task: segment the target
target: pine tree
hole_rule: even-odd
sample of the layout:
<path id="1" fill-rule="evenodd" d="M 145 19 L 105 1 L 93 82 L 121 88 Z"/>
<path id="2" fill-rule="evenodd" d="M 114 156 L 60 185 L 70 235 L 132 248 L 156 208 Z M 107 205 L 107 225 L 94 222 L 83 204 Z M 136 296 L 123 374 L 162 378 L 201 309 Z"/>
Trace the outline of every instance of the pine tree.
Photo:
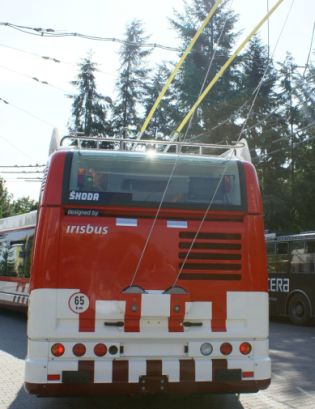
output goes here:
<path id="1" fill-rule="evenodd" d="M 115 133 L 124 137 L 128 137 L 128 130 L 134 134 L 138 131 L 141 123 L 140 112 L 144 96 L 146 93 L 146 84 L 149 72 L 146 63 L 146 59 L 152 51 L 141 47 L 149 39 L 145 36 L 141 21 L 135 19 L 127 26 L 125 36 L 125 41 L 122 46 L 120 52 L 120 70 L 119 77 L 116 83 L 117 99 L 114 108 L 114 116 L 113 120 L 115 129 Z"/>
<path id="2" fill-rule="evenodd" d="M 202 89 L 203 82 L 207 85 L 230 56 L 237 35 L 233 30 L 237 19 L 235 13 L 227 8 L 226 5 L 222 5 L 218 9 L 196 43 L 191 53 L 187 58 L 179 74 L 176 84 L 178 91 L 178 108 L 183 118 L 197 99 Z M 233 137 L 234 124 L 217 127 L 217 125 L 229 117 L 238 104 L 237 79 L 237 60 L 218 82 L 199 107 L 193 119 L 188 136 L 193 135 L 204 134 L 202 139 L 211 143 L 224 141 Z M 184 13 L 175 13 L 175 17 L 171 22 L 181 39 L 181 49 L 185 49 L 215 3 L 215 0 L 192 0 L 190 4 L 186 3 Z"/>
<path id="3" fill-rule="evenodd" d="M 180 118 L 177 112 L 177 106 L 174 96 L 172 84 L 164 96 L 160 103 L 149 124 L 145 133 L 144 138 L 153 139 L 164 139 L 172 134 L 175 128 L 176 124 Z M 165 63 L 157 66 L 155 71 L 146 88 L 146 92 L 144 99 L 145 117 L 147 116 L 169 77 L 170 72 Z"/>
<path id="4" fill-rule="evenodd" d="M 100 136 L 111 135 L 112 130 L 110 121 L 107 118 L 111 103 L 111 99 L 98 93 L 96 89 L 96 83 L 95 74 L 97 70 L 97 64 L 92 61 L 91 54 L 79 63 L 79 73 L 76 80 L 75 80 L 70 83 L 78 89 L 78 94 L 70 97 L 73 99 L 72 110 L 72 114 L 73 120 L 69 131 L 82 133 L 87 136 Z"/>
<path id="5" fill-rule="evenodd" d="M 269 57 L 267 49 L 261 42 L 259 37 L 254 37 L 247 50 L 242 57 L 242 70 L 240 94 L 242 98 L 243 107 L 237 120 L 242 121 L 242 129 L 239 135 L 246 138 L 249 144 L 253 161 L 257 168 L 263 195 L 265 214 L 266 229 L 280 231 L 287 227 L 287 221 L 289 217 L 287 180 L 288 176 L 287 161 L 287 150 L 288 146 L 287 131 L 287 124 L 281 112 L 282 102 L 282 97 L 277 95 L 277 74 L 272 61 Z"/>
<path id="6" fill-rule="evenodd" d="M 315 178 L 315 92 L 315 66 L 310 66 L 308 71 L 303 76 L 298 69 L 290 59 L 291 69 L 290 76 L 293 81 L 292 88 L 293 121 L 294 119 L 292 130 L 293 134 L 291 138 L 292 143 L 291 148 L 291 152 L 293 163 L 291 161 L 291 172 L 294 171 L 293 180 L 292 193 L 295 212 L 294 215 L 294 221 L 298 231 L 304 230 L 314 230 L 315 222 L 314 204 L 315 196 L 315 186 L 313 182 Z"/>

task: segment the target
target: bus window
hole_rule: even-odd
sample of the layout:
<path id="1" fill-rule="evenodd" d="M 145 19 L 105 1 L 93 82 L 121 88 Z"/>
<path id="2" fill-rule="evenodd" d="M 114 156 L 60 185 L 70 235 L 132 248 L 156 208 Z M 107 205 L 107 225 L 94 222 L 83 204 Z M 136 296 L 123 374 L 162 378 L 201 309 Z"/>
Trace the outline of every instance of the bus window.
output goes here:
<path id="1" fill-rule="evenodd" d="M 290 245 L 291 259 L 291 272 L 294 273 L 300 273 L 305 272 L 306 268 L 307 268 L 306 264 L 305 251 L 305 245 L 303 240 L 300 240 L 296 241 L 292 241 Z"/>
<path id="2" fill-rule="evenodd" d="M 272 273 L 283 274 L 283 273 L 287 274 L 289 271 L 289 256 L 288 243 L 286 242 L 279 242 L 281 243 L 276 243 L 275 252 L 274 256 L 269 257 L 269 272 Z"/>
<path id="3" fill-rule="evenodd" d="M 163 207 L 191 208 L 206 209 L 210 202 L 215 209 L 245 209 L 242 174 L 242 168 L 236 161 L 214 158 L 208 159 L 185 156 L 179 157 L 170 154 L 151 157 L 142 153 L 133 152 L 122 155 L 122 152 L 83 152 L 73 152 L 70 174 L 65 176 L 65 192 L 64 201 L 72 203 L 88 202 L 92 204 L 157 207 L 163 198 Z M 169 174 L 173 175 L 169 181 Z"/>
<path id="4" fill-rule="evenodd" d="M 312 241 L 308 241 L 304 244 L 306 244 L 306 250 L 305 248 L 307 261 L 308 267 L 308 272 L 313 273 L 315 273 L 315 242 L 313 239 Z"/>
<path id="5" fill-rule="evenodd" d="M 11 231 L 0 237 L 0 276 L 7 276 L 23 278 L 29 278 L 30 274 L 31 257 L 33 238 L 33 232 L 23 231 Z"/>

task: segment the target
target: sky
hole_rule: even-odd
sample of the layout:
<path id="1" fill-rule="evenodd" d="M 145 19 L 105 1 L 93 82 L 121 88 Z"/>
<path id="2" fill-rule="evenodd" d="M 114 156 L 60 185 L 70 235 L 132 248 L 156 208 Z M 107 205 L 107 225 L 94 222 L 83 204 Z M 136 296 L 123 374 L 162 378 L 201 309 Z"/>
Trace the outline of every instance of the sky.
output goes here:
<path id="1" fill-rule="evenodd" d="M 0 25 L 0 176 L 6 180 L 6 187 L 14 199 L 27 195 L 34 200 L 38 200 L 40 183 L 23 180 L 24 174 L 14 174 L 2 173 L 9 170 L 1 166 L 14 165 L 44 164 L 47 160 L 50 140 L 53 128 L 58 128 L 62 136 L 67 134 L 67 128 L 71 115 L 71 99 L 67 96 L 76 92 L 69 82 L 75 79 L 77 72 L 77 64 L 91 51 L 94 61 L 98 63 L 97 90 L 104 95 L 114 96 L 114 87 L 119 63 L 118 54 L 120 45 L 116 42 L 102 42 L 72 37 L 50 38 L 30 35 L 4 25 Z M 140 0 L 71 0 L 0 0 L 0 23 L 10 23 L 21 26 L 46 28 L 95 36 L 123 39 L 127 23 L 137 18 L 143 21 L 145 30 L 150 37 L 150 42 L 178 48 L 179 41 L 168 20 L 174 16 L 174 10 L 183 11 L 183 0 L 160 0 L 156 1 Z M 315 0 L 285 0 L 271 17 L 269 23 L 270 50 L 276 61 L 283 61 L 288 51 L 292 54 L 297 65 L 304 66 L 309 52 L 315 16 Z M 237 27 L 241 34 L 236 46 L 244 39 L 266 13 L 268 5 L 270 9 L 277 0 L 231 0 L 232 8 L 240 15 Z M 151 67 L 162 61 L 177 61 L 178 57 L 177 53 L 156 48 L 152 54 Z M 267 45 L 268 39 L 267 22 L 260 31 L 261 38 Z M 37 174 L 28 174 L 27 177 L 41 177 Z M 57 59 L 61 63 L 56 63 L 51 59 Z M 44 60 L 43 56 L 52 58 Z"/>

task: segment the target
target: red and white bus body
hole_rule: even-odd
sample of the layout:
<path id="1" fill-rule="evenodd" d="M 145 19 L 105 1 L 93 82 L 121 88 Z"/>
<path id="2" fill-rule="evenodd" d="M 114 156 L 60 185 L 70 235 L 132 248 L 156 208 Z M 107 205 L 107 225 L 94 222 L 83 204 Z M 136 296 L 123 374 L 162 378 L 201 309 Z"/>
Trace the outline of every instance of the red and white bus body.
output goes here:
<path id="1" fill-rule="evenodd" d="M 268 350 L 268 308 L 267 277 L 262 206 L 255 170 L 251 163 L 193 155 L 156 154 L 153 158 L 144 153 L 112 151 L 60 151 L 51 157 L 40 203 L 32 269 L 28 327 L 28 350 L 26 362 L 25 387 L 31 393 L 43 395 L 111 394 L 221 392 L 255 392 L 268 386 L 271 378 Z M 175 171 L 159 212 L 158 206 L 175 162 Z M 92 188 L 97 172 L 103 173 L 103 187 Z M 205 198 L 204 189 L 206 181 L 217 184 Z M 230 202 L 227 206 L 222 197 L 230 195 Z M 215 204 L 214 196 L 219 192 L 220 196 Z M 237 204 L 231 204 L 233 194 Z M 233 193 L 235 183 L 239 192 Z"/>
<path id="2" fill-rule="evenodd" d="M 0 306 L 16 310 L 20 310 L 26 313 L 29 296 L 29 283 L 31 259 L 33 241 L 36 219 L 36 211 L 0 219 Z"/>

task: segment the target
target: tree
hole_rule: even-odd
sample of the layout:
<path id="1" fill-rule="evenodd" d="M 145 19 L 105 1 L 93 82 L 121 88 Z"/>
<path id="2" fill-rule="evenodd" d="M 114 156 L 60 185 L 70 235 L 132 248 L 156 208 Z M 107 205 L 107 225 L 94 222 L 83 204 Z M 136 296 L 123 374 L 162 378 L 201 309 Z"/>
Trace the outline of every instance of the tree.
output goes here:
<path id="1" fill-rule="evenodd" d="M 5 186 L 5 182 L 0 176 L 0 218 L 7 217 L 11 215 L 12 213 L 12 205 L 11 200 L 12 202 L 12 197 L 8 192 L 6 187 Z"/>
<path id="2" fill-rule="evenodd" d="M 275 231 L 282 231 L 287 228 L 290 211 L 288 207 L 288 194 L 287 181 L 288 177 L 287 158 L 288 139 L 287 134 L 287 121 L 283 118 L 282 107 L 282 97 L 277 94 L 277 74 L 272 61 L 269 57 L 267 49 L 258 37 L 254 37 L 242 57 L 242 69 L 240 94 L 242 98 L 242 109 L 238 117 L 243 123 L 241 136 L 246 138 L 249 144 L 253 161 L 256 166 L 262 190 L 264 203 L 266 228 Z"/>
<path id="3" fill-rule="evenodd" d="M 187 58 L 178 76 L 176 83 L 177 88 L 178 108 L 183 118 L 196 101 L 202 89 L 203 82 L 207 85 L 230 56 L 237 34 L 233 31 L 237 18 L 234 12 L 228 9 L 224 3 L 216 12 L 196 43 L 191 53 Z M 218 82 L 204 100 L 198 109 L 191 124 L 189 135 L 195 135 L 202 134 L 202 140 L 212 143 L 225 141 L 230 138 L 234 139 L 233 131 L 235 126 L 229 123 L 218 127 L 217 125 L 231 115 L 238 103 L 238 59 Z M 170 22 L 178 33 L 181 40 L 181 49 L 185 50 L 187 46 L 214 4 L 215 0 L 193 0 L 185 5 L 184 13 L 175 12 L 175 18 Z"/>
<path id="4" fill-rule="evenodd" d="M 293 81 L 292 88 L 292 98 L 293 120 L 291 143 L 291 179 L 293 175 L 292 193 L 294 206 L 294 220 L 297 231 L 314 230 L 315 224 L 314 202 L 315 198 L 315 186 L 313 182 L 315 177 L 315 102 L 315 67 L 311 65 L 305 75 L 301 73 L 291 60 L 291 71 L 290 76 Z"/>
<path id="5" fill-rule="evenodd" d="M 12 202 L 12 208 L 11 212 L 16 215 L 26 213 L 35 210 L 37 210 L 38 206 L 38 203 L 29 197 L 23 197 L 16 200 Z"/>
<path id="6" fill-rule="evenodd" d="M 95 74 L 97 70 L 97 64 L 92 61 L 91 54 L 87 58 L 83 59 L 79 66 L 79 73 L 76 80 L 75 80 L 70 83 L 78 89 L 78 94 L 70 97 L 73 99 L 72 110 L 72 114 L 73 120 L 69 130 L 75 132 L 80 132 L 87 136 L 100 136 L 111 135 L 112 130 L 110 121 L 107 118 L 109 110 L 111 106 L 111 99 L 98 93 L 96 89 L 96 83 Z"/>
<path id="7" fill-rule="evenodd" d="M 176 124 L 179 119 L 176 102 L 172 86 L 171 87 L 161 101 L 148 126 L 145 135 L 148 139 L 163 139 L 174 131 Z M 152 107 L 159 95 L 170 74 L 170 71 L 165 64 L 160 64 L 156 69 L 146 88 L 146 93 L 144 99 L 145 117 L 148 115 Z"/>
<path id="8" fill-rule="evenodd" d="M 146 85 L 149 72 L 146 63 L 146 58 L 150 55 L 151 50 L 145 49 L 141 46 L 149 39 L 144 34 L 142 23 L 138 20 L 134 20 L 127 26 L 125 36 L 125 41 L 122 46 L 120 52 L 120 71 L 118 79 L 116 82 L 117 98 L 114 108 L 114 116 L 113 120 L 116 133 L 121 135 L 126 138 L 128 134 L 128 128 L 133 134 L 137 131 L 141 123 L 141 117 L 140 112 L 144 96 L 146 93 Z"/>

